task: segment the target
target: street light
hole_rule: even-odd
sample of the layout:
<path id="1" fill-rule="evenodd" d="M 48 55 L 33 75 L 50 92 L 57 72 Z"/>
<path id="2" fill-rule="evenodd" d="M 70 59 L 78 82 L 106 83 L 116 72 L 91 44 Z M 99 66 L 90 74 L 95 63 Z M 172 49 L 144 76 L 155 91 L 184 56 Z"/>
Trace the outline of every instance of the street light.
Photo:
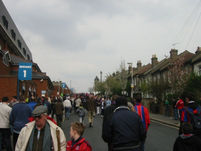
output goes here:
<path id="1" fill-rule="evenodd" d="M 131 98 L 133 98 L 133 91 L 134 87 L 133 78 L 133 70 L 132 63 L 126 63 L 130 66 L 128 67 L 131 67 L 131 80 L 132 78 L 131 87 Z"/>

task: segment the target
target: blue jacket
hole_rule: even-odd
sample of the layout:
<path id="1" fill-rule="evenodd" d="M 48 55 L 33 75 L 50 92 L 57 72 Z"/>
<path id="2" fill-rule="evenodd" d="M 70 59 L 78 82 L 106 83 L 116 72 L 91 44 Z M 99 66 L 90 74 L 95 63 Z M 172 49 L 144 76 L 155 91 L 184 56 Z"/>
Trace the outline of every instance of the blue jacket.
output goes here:
<path id="1" fill-rule="evenodd" d="M 29 102 L 28 104 L 32 111 L 34 110 L 34 107 L 38 104 L 36 102 L 32 101 L 33 102 Z"/>
<path id="2" fill-rule="evenodd" d="M 29 122 L 28 118 L 32 116 L 32 111 L 30 107 L 25 103 L 18 103 L 14 105 L 11 112 L 10 117 L 10 123 L 13 128 L 13 131 L 16 133 L 20 133 L 21 130 L 25 125 L 26 124 Z"/>

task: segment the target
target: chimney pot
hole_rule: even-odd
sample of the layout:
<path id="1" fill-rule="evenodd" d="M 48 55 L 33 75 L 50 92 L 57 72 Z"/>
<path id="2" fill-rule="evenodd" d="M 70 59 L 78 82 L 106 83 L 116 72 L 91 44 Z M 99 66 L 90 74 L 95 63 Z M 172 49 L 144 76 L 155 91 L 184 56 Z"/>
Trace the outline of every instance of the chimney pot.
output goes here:
<path id="1" fill-rule="evenodd" d="M 178 54 L 178 50 L 175 49 L 171 49 L 170 53 L 170 57 L 171 59 L 175 58 Z"/>
<path id="2" fill-rule="evenodd" d="M 152 67 L 154 67 L 158 62 L 158 57 L 157 59 L 156 54 L 152 55 L 151 61 L 152 63 Z"/>
<path id="3" fill-rule="evenodd" d="M 197 49 L 195 53 L 197 53 L 195 54 L 201 53 L 201 47 L 197 47 Z"/>
<path id="4" fill-rule="evenodd" d="M 137 69 L 141 68 L 142 64 L 140 60 L 138 60 L 137 63 Z"/>

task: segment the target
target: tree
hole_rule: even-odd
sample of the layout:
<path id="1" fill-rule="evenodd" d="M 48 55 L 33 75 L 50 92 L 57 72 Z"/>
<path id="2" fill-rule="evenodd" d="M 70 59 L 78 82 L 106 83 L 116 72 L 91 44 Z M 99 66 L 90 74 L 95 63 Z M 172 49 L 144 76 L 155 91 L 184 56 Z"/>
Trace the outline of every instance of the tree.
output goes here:
<path id="1" fill-rule="evenodd" d="M 200 100 L 201 96 L 201 91 L 200 93 L 201 89 L 201 75 L 198 75 L 194 73 L 192 73 L 189 78 L 184 89 L 184 93 L 186 92 L 192 94 L 194 97 L 195 101 L 196 101 Z"/>
<path id="2" fill-rule="evenodd" d="M 158 101 L 162 101 L 162 100 L 164 97 L 166 93 L 167 89 L 169 89 L 169 87 L 168 82 L 166 82 L 162 79 L 161 78 L 159 82 L 156 82 L 152 81 L 148 87 L 149 92 L 155 97 L 156 97 Z"/>
<path id="3" fill-rule="evenodd" d="M 171 62 L 169 69 L 169 73 L 168 78 L 169 84 L 171 88 L 172 93 L 176 95 L 176 96 L 180 96 L 183 92 L 185 87 L 190 74 L 185 70 L 184 65 L 184 57 L 180 57 L 175 60 Z"/>
<path id="4" fill-rule="evenodd" d="M 121 85 L 119 79 L 118 80 L 117 76 L 110 75 L 108 76 L 107 77 L 105 81 L 105 86 L 107 95 L 120 95 L 122 91 Z"/>
<path id="5" fill-rule="evenodd" d="M 118 75 L 118 76 L 120 83 L 122 91 L 125 91 L 126 89 L 128 77 L 128 73 L 126 69 L 125 63 L 124 59 L 123 61 L 121 61 L 120 67 L 120 71 Z"/>

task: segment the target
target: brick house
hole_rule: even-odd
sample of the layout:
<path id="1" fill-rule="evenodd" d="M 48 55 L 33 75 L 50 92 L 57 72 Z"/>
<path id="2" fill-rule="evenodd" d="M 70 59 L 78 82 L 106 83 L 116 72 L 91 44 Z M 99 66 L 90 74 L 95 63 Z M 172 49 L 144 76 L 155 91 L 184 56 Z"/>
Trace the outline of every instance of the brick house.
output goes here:
<path id="1" fill-rule="evenodd" d="M 159 61 L 158 60 L 156 56 L 157 55 L 153 55 L 151 59 L 151 64 L 149 64 L 142 66 L 141 62 L 139 61 L 138 60 L 137 67 L 138 68 L 133 68 L 133 72 L 134 72 L 133 76 L 134 82 L 134 93 L 138 93 L 141 92 L 143 85 L 150 84 L 151 82 L 160 83 L 163 81 L 164 82 L 170 82 L 170 70 L 171 68 L 177 60 L 181 59 L 183 64 L 182 69 L 185 72 L 190 74 L 193 71 L 192 58 L 196 55 L 187 51 L 187 50 L 183 52 L 180 54 L 177 53 L 179 52 L 175 49 L 171 49 L 169 58 L 164 58 L 163 60 Z M 143 97 L 147 99 L 153 99 L 153 95 L 148 92 L 144 92 L 146 93 L 143 93 Z M 168 92 L 166 93 L 171 93 L 171 89 L 170 89 L 166 91 Z M 200 57 L 199 56 L 196 58 L 194 58 L 194 62 L 196 62 L 196 59 Z M 196 66 L 195 69 L 197 69 Z"/>
<path id="2" fill-rule="evenodd" d="M 194 54 L 197 54 L 193 57 L 192 62 L 193 66 L 193 70 L 196 74 L 201 75 L 201 47 L 198 47 L 196 53 Z"/>
<path id="3" fill-rule="evenodd" d="M 52 92 L 53 97 L 54 96 L 58 96 L 57 97 L 61 95 L 61 94 L 66 95 L 70 95 L 71 93 L 71 92 L 67 85 L 66 84 L 66 88 L 62 88 L 61 83 L 63 82 L 61 81 L 54 81 L 52 82 L 54 87 L 54 88 Z"/>
<path id="4" fill-rule="evenodd" d="M 50 95 L 53 89 L 53 85 L 50 79 L 46 74 L 41 71 L 37 63 L 32 62 L 32 54 L 22 37 L 15 24 L 8 12 L 2 1 L 0 0 L 0 99 L 5 96 L 11 97 L 17 95 L 17 84 L 18 70 L 18 66 L 20 62 L 31 62 L 33 65 L 32 76 L 32 80 L 30 81 L 21 81 L 19 82 L 19 86 L 20 94 L 25 96 L 26 97 L 32 94 L 32 95 L 39 96 L 39 97 L 43 94 L 47 96 Z"/>

